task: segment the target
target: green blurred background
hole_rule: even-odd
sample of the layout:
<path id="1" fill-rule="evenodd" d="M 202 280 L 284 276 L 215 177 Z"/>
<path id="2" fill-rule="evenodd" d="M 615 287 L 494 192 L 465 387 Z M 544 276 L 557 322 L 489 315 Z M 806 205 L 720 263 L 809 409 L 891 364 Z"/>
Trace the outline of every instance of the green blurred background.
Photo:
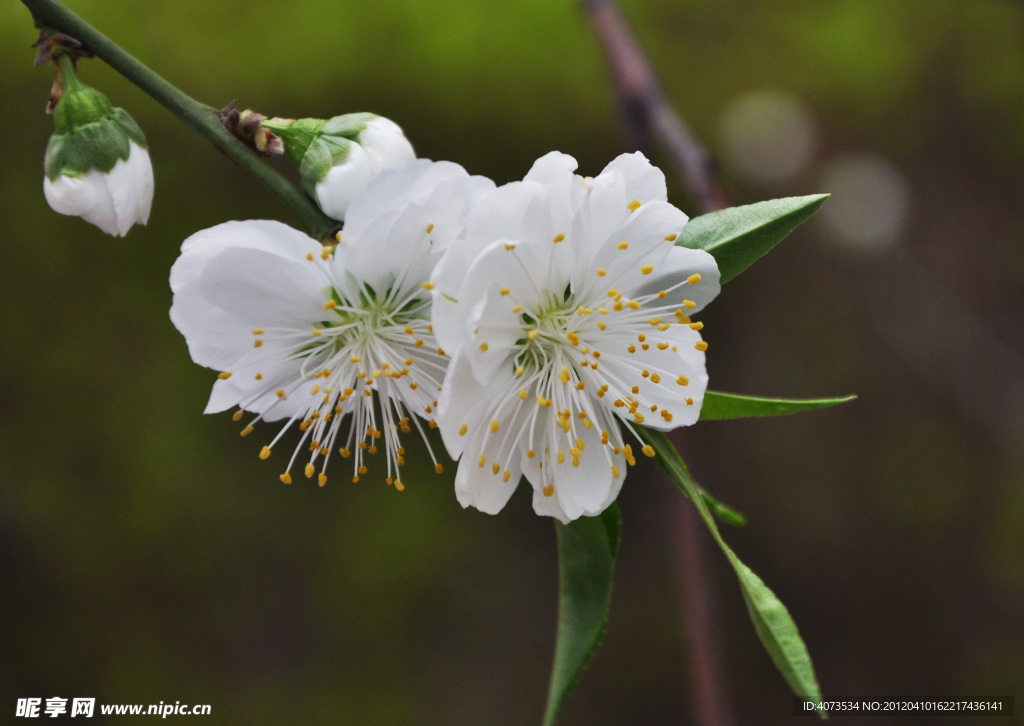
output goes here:
<path id="1" fill-rule="evenodd" d="M 727 183 L 739 202 L 824 191 L 835 193 L 820 215 L 726 290 L 705 314 L 712 388 L 760 395 L 860 394 L 852 405 L 785 419 L 706 423 L 688 430 L 688 458 L 700 482 L 749 516 L 748 527 L 724 533 L 739 554 L 787 603 L 809 645 L 826 698 L 960 699 L 1024 695 L 1024 2 L 639 0 L 623 5 L 678 109 L 720 161 Z M 421 450 L 401 495 L 372 475 L 357 484 L 283 486 L 227 415 L 201 415 L 215 373 L 194 365 L 169 318 L 168 270 L 187 235 L 231 218 L 296 219 L 236 167 L 98 60 L 81 64 L 81 76 L 131 112 L 149 137 L 158 187 L 150 223 L 121 241 L 48 209 L 42 194 L 42 155 L 52 124 L 42 113 L 53 74 L 32 65 L 35 30 L 24 6 L 4 0 L 0 10 L 0 212 L 4 249 L 0 277 L 0 710 L 6 723 L 19 697 L 94 697 L 105 703 L 210 703 L 215 724 L 530 724 L 541 718 L 555 627 L 557 572 L 551 523 L 533 515 L 525 488 L 498 517 L 459 508 L 449 472 L 435 476 Z M 189 94 L 218 108 L 233 100 L 271 115 L 323 117 L 368 109 L 401 123 L 421 156 L 452 160 L 501 183 L 522 177 L 534 159 L 554 148 L 574 155 L 591 175 L 626 147 L 601 51 L 584 14 L 569 0 L 423 2 L 72 0 L 73 9 Z M 677 510 L 683 497 L 647 470 L 636 470 L 621 495 L 624 536 L 607 640 L 566 711 L 564 724 L 696 724 Z M 792 721 L 789 691 L 761 649 L 727 563 L 708 545 L 705 556 L 722 684 L 734 724 Z M 667 157 L 656 152 L 678 206 L 696 213 Z M 877 718 L 858 723 L 922 723 L 921 718 Z"/>

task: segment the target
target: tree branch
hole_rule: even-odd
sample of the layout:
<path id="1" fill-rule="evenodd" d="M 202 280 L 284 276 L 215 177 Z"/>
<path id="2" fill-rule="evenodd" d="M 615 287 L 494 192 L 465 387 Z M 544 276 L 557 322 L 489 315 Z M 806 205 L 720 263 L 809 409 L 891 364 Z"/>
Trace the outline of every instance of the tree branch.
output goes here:
<path id="1" fill-rule="evenodd" d="M 733 205 L 731 199 L 720 179 L 715 161 L 694 136 L 666 99 L 662 86 L 639 44 L 613 0 L 581 0 L 581 5 L 593 24 L 608 62 L 624 122 L 634 144 L 645 151 L 653 138 L 664 146 L 675 162 L 681 175 L 703 214 Z"/>
<path id="2" fill-rule="evenodd" d="M 256 178 L 262 185 L 299 216 L 312 236 L 324 241 L 339 223 L 323 214 L 316 204 L 285 178 L 254 154 L 236 137 L 223 127 L 218 111 L 189 97 L 142 63 L 56 0 L 22 0 L 23 4 L 30 10 L 38 26 L 51 28 L 71 36 L 82 43 L 87 50 L 93 53 L 159 103 L 180 120 L 203 136 L 233 161 Z"/>

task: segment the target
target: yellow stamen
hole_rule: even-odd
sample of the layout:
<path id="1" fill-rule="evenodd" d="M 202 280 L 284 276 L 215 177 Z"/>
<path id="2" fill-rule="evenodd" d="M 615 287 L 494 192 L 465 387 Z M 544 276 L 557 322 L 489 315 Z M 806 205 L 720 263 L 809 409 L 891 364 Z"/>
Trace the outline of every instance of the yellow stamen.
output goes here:
<path id="1" fill-rule="evenodd" d="M 290 473 L 286 472 L 281 474 L 279 478 L 285 484 L 292 484 L 292 479 Z"/>
<path id="2" fill-rule="evenodd" d="M 641 272 L 644 276 L 652 273 L 654 268 L 653 265 L 648 264 L 641 267 Z"/>
<path id="3" fill-rule="evenodd" d="M 704 341 L 699 341 L 694 345 L 695 349 L 702 352 L 708 350 L 708 343 Z"/>
<path id="4" fill-rule="evenodd" d="M 634 200 L 627 205 L 630 211 L 633 212 L 641 206 L 640 200 Z"/>

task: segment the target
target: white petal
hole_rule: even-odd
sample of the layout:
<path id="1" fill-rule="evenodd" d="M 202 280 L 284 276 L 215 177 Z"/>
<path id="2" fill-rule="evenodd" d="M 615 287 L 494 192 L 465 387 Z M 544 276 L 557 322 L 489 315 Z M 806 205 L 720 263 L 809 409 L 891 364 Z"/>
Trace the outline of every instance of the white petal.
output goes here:
<path id="1" fill-rule="evenodd" d="M 455 485 L 457 499 L 463 507 L 472 506 L 485 513 L 496 514 L 505 506 L 518 484 L 520 476 L 518 457 L 514 457 L 509 469 L 509 478 L 505 482 L 504 469 L 494 475 L 489 463 L 480 468 L 477 461 L 473 461 L 467 456 L 459 462 Z"/>
<path id="2" fill-rule="evenodd" d="M 359 136 L 359 142 L 364 148 L 371 162 L 374 175 L 386 169 L 397 168 L 415 159 L 415 152 L 399 126 L 389 119 L 379 116 L 372 119 L 367 123 L 367 127 Z"/>
<path id="3" fill-rule="evenodd" d="M 472 368 L 473 376 L 484 385 L 489 384 L 500 368 L 512 369 L 510 354 L 518 341 L 523 335 L 522 326 L 518 315 L 511 312 L 513 306 L 501 292 L 497 284 L 492 284 L 490 288 L 472 309 L 466 321 L 465 344 L 463 348 Z"/>
<path id="4" fill-rule="evenodd" d="M 315 197 L 323 212 L 334 219 L 341 220 L 345 218 L 347 209 L 353 200 L 369 183 L 373 176 L 373 164 L 365 150 L 358 144 L 352 143 L 346 156 L 342 162 L 333 166 L 315 186 Z"/>
<path id="5" fill-rule="evenodd" d="M 614 479 L 609 458 L 611 450 L 601 445 L 599 431 L 580 427 L 576 433 L 586 444 L 577 466 L 572 466 L 572 458 L 567 452 L 561 464 L 552 456 L 545 464 L 545 469 L 552 467 L 554 486 L 554 496 L 558 498 L 562 509 L 571 520 L 583 515 L 592 516 L 600 513 L 606 506 L 610 496 L 614 500 L 613 487 L 618 491 L 626 468 L 617 457 L 611 457 L 619 463 L 620 478 Z"/>
<path id="6" fill-rule="evenodd" d="M 153 197 L 154 185 L 152 164 L 147 150 L 138 146 L 134 141 L 130 141 L 130 152 L 127 160 L 119 160 L 106 177 L 116 216 L 118 232 L 121 236 L 126 235 L 131 226 L 136 223 L 145 224 L 148 220 Z"/>
<path id="7" fill-rule="evenodd" d="M 684 300 L 692 301 L 697 305 L 684 308 L 688 315 L 698 312 L 720 292 L 720 273 L 714 258 L 708 252 L 674 246 L 649 277 L 643 279 L 641 283 L 631 294 L 635 297 L 657 293 L 662 290 L 667 291 L 666 297 L 658 302 L 665 305 L 683 305 Z M 700 274 L 700 280 L 693 284 L 678 284 L 694 274 Z"/>
<path id="8" fill-rule="evenodd" d="M 635 200 L 645 203 L 652 201 L 667 201 L 667 191 L 664 173 L 652 164 L 640 151 L 621 155 L 606 166 L 602 173 L 619 172 L 624 180 L 626 194 L 630 201 Z"/>
<path id="9" fill-rule="evenodd" d="M 54 182 L 44 177 L 44 194 L 51 208 L 62 214 L 82 217 L 108 234 L 119 235 L 117 217 L 107 183 L 105 175 L 95 169 L 91 169 L 86 173 L 78 177 L 59 176 Z"/>
<path id="10" fill-rule="evenodd" d="M 522 181 L 547 184 L 568 174 L 572 176 L 578 165 L 576 160 L 572 156 L 562 153 L 552 151 L 536 160 Z"/>

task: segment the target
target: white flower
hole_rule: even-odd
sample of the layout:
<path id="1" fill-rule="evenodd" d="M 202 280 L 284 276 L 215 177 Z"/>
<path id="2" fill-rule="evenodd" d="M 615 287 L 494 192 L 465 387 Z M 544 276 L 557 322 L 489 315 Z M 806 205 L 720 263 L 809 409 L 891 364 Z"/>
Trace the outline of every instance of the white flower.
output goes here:
<path id="1" fill-rule="evenodd" d="M 399 126 L 387 118 L 376 116 L 366 122 L 365 129 L 356 136 L 343 159 L 336 163 L 315 186 L 315 197 L 324 213 L 335 219 L 344 219 L 348 208 L 354 198 L 376 175 L 387 169 L 398 168 L 415 159 L 415 153 Z"/>
<path id="2" fill-rule="evenodd" d="M 130 139 L 130 150 L 127 159 L 118 159 L 111 170 L 105 173 L 95 168 L 78 175 L 59 174 L 54 180 L 44 177 L 44 193 L 50 207 L 61 214 L 79 216 L 111 235 L 125 236 L 133 224 L 146 224 L 149 217 L 154 191 L 153 169 L 148 151 Z"/>
<path id="3" fill-rule="evenodd" d="M 523 181 L 500 187 L 479 205 L 467 223 L 466 242 L 452 246 L 434 272 L 434 326 L 441 345 L 455 353 L 444 382 L 438 421 L 449 453 L 460 460 L 455 484 L 459 502 L 492 514 L 502 509 L 523 474 L 534 488 L 534 510 L 566 521 L 602 512 L 616 497 L 634 453 L 619 429 L 642 425 L 667 430 L 696 422 L 706 386 L 701 324 L 690 318 L 719 292 L 719 273 L 714 259 L 707 253 L 673 245 L 688 218 L 666 200 L 665 177 L 640 154 L 619 156 L 595 179 L 574 175 L 575 159 L 554 152 L 538 160 Z"/>
<path id="4" fill-rule="evenodd" d="M 337 246 L 327 247 L 280 223 L 269 221 L 230 222 L 200 232 L 187 239 L 171 272 L 172 320 L 185 337 L 194 361 L 221 371 L 207 406 L 208 414 L 239 406 L 234 418 L 239 421 L 247 410 L 256 414 L 241 433 L 247 435 L 258 420 L 285 420 L 283 428 L 259 453 L 266 459 L 287 430 L 295 425 L 303 434 L 280 479 L 290 484 L 292 468 L 301 456 L 307 478 L 319 471 L 319 484 L 326 484 L 326 466 L 333 452 L 354 459 L 354 481 L 367 471 L 367 457 L 383 446 L 387 463 L 387 481 L 402 490 L 397 468 L 404 463 L 400 435 L 416 428 L 423 435 L 422 417 L 432 426 L 437 396 L 448 360 L 434 338 L 429 320 L 431 271 L 441 252 L 461 234 L 466 208 L 494 185 L 450 163 L 418 160 L 399 170 L 382 173 L 353 202 Z"/>

